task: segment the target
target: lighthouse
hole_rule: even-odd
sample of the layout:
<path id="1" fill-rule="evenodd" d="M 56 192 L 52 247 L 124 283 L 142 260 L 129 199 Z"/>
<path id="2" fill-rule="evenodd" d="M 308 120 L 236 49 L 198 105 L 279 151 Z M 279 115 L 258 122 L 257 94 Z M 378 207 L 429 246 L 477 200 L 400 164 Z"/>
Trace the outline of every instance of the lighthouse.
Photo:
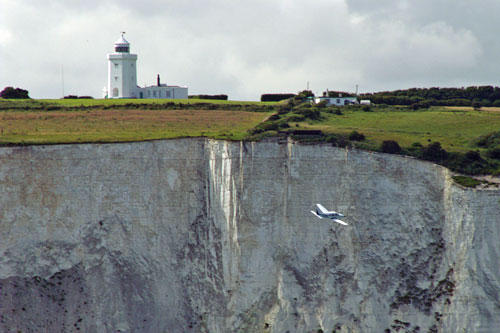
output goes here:
<path id="1" fill-rule="evenodd" d="M 137 55 L 130 53 L 130 43 L 124 37 L 125 32 L 121 32 L 121 37 L 114 43 L 114 53 L 107 54 L 108 64 L 108 85 L 103 90 L 103 98 L 129 98 L 152 99 L 188 99 L 188 86 L 167 85 L 166 83 L 161 83 L 159 73 L 157 76 L 157 81 L 156 85 L 141 87 L 137 86 L 137 71 L 136 67 Z"/>
<path id="2" fill-rule="evenodd" d="M 108 75 L 107 98 L 137 98 L 138 91 L 137 82 L 137 72 L 136 68 L 137 54 L 130 54 L 130 44 L 124 37 L 125 32 L 121 32 L 121 37 L 114 43 L 114 53 L 109 53 L 107 57 L 108 61 Z"/>

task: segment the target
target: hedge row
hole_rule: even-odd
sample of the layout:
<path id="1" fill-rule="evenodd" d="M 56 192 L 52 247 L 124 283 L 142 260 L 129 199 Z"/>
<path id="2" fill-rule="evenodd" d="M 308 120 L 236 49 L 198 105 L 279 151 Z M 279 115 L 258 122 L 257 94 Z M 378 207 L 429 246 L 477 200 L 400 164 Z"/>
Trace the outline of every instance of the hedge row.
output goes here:
<path id="1" fill-rule="evenodd" d="M 296 96 L 295 94 L 287 93 L 281 93 L 279 94 L 262 94 L 261 97 L 261 102 L 276 102 L 292 98 Z"/>

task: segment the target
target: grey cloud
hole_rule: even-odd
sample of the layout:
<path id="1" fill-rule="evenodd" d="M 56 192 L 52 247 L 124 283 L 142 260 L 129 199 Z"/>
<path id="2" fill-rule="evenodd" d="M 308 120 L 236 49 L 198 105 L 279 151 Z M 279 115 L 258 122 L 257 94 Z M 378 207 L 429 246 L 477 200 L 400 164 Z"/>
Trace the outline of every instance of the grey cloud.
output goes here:
<path id="1" fill-rule="evenodd" d="M 111 51 L 119 31 L 126 31 L 133 52 L 138 54 L 138 84 L 153 84 L 158 72 L 167 83 L 188 85 L 191 93 L 227 93 L 231 98 L 256 100 L 265 92 L 293 92 L 304 88 L 308 80 L 317 93 L 325 89 L 353 90 L 356 83 L 366 90 L 382 90 L 417 86 L 494 84 L 500 68 L 497 62 L 500 46 L 496 34 L 499 26 L 494 15 L 498 12 L 500 4 L 492 0 L 469 1 L 335 0 L 288 1 L 210 0 L 202 2 L 191 0 L 156 0 L 145 2 L 126 0 L 49 1 L 21 0 L 0 2 L 0 86 L 15 85 L 29 89 L 34 97 L 59 97 L 61 93 L 61 64 L 65 66 L 66 93 L 89 94 L 99 97 L 107 78 L 106 52 Z"/>

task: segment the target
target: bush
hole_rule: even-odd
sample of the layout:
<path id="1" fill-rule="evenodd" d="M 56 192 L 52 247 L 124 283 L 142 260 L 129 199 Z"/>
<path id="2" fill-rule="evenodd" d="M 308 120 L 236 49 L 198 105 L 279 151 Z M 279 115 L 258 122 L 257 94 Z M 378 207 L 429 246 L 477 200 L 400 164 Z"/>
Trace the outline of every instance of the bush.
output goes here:
<path id="1" fill-rule="evenodd" d="M 410 154 L 410 155 L 414 156 L 418 156 L 421 154 L 421 150 L 422 150 L 423 146 L 422 144 L 418 142 L 415 142 L 407 149 Z"/>
<path id="2" fill-rule="evenodd" d="M 274 122 L 265 122 L 258 126 L 261 128 L 265 131 L 278 130 L 279 126 L 279 124 Z"/>
<path id="3" fill-rule="evenodd" d="M 468 151 L 465 155 L 466 158 L 471 161 L 478 161 L 482 159 L 480 153 L 477 151 Z"/>
<path id="4" fill-rule="evenodd" d="M 341 110 L 339 107 L 332 107 L 330 106 L 326 108 L 325 112 L 330 114 L 343 115 L 342 111 Z"/>
<path id="5" fill-rule="evenodd" d="M 476 140 L 475 144 L 480 147 L 493 148 L 498 145 L 500 144 L 500 131 L 496 132 L 493 132 L 486 135 L 480 137 Z"/>
<path id="6" fill-rule="evenodd" d="M 439 142 L 435 142 L 422 149 L 422 158 L 426 160 L 437 162 L 442 161 L 447 159 L 448 155 L 446 151 L 442 148 Z"/>
<path id="7" fill-rule="evenodd" d="M 432 101 L 426 100 L 424 100 L 419 102 L 411 104 L 410 108 L 414 110 L 423 109 L 427 109 L 433 104 Z"/>
<path id="8" fill-rule="evenodd" d="M 215 95 L 205 95 L 201 94 L 203 95 L 191 95 L 187 97 L 190 99 L 200 99 L 217 100 L 228 100 L 228 95 L 223 94 Z"/>
<path id="9" fill-rule="evenodd" d="M 354 141 L 363 141 L 365 139 L 365 135 L 356 131 L 353 131 L 349 134 L 348 138 L 349 140 Z"/>
<path id="10" fill-rule="evenodd" d="M 304 90 L 300 92 L 294 97 L 295 100 L 299 100 L 302 101 L 308 98 L 309 97 L 314 97 L 314 93 L 312 91 L 308 90 Z"/>
<path id="11" fill-rule="evenodd" d="M 304 115 L 296 114 L 297 115 L 293 115 L 287 118 L 287 121 L 292 122 L 301 122 L 305 120 L 305 116 Z"/>
<path id="12" fill-rule="evenodd" d="M 293 110 L 295 111 L 293 112 L 303 116 L 308 119 L 317 120 L 321 118 L 321 114 L 319 110 L 315 110 L 311 108 L 301 108 L 297 110 Z"/>
<path id="13" fill-rule="evenodd" d="M 292 106 L 287 104 L 288 105 L 280 105 L 278 108 L 277 114 L 278 113 L 280 115 L 285 114 L 291 111 L 292 110 Z"/>
<path id="14" fill-rule="evenodd" d="M 362 111 L 366 112 L 370 112 L 372 111 L 370 105 L 363 105 L 362 107 Z"/>
<path id="15" fill-rule="evenodd" d="M 493 159 L 495 159 L 500 160 L 500 148 L 493 148 L 488 150 L 487 149 L 486 156 Z"/>
<path id="16" fill-rule="evenodd" d="M 472 160 L 467 157 L 467 154 L 453 153 L 447 153 L 447 160 L 436 161 L 447 167 L 451 170 L 457 172 L 468 175 L 472 175 L 483 174 L 488 172 L 487 170 L 491 167 L 489 163 L 482 159 L 476 160 Z"/>
<path id="17" fill-rule="evenodd" d="M 343 136 L 339 136 L 337 139 L 336 146 L 342 148 L 347 147 L 349 143 Z"/>
<path id="18" fill-rule="evenodd" d="M 6 99 L 30 99 L 28 91 L 20 88 L 6 87 L 0 93 L 0 97 Z"/>
<path id="19" fill-rule="evenodd" d="M 401 152 L 401 148 L 397 142 L 392 140 L 386 140 L 388 141 L 383 141 L 381 147 L 382 152 L 387 153 L 393 154 L 397 154 Z"/>

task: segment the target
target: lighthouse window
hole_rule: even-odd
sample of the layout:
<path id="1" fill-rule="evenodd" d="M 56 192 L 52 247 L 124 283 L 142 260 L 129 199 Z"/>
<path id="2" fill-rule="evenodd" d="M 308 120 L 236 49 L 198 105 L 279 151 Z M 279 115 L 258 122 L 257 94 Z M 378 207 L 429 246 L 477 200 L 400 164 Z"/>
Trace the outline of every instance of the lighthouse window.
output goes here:
<path id="1" fill-rule="evenodd" d="M 118 79 L 118 76 L 114 76 L 115 81 L 119 80 Z"/>
<path id="2" fill-rule="evenodd" d="M 129 47 L 123 46 L 117 46 L 116 48 L 115 46 L 115 51 L 117 52 L 124 53 L 129 52 Z"/>
<path id="3" fill-rule="evenodd" d="M 119 64 L 118 63 L 114 63 L 114 67 L 117 68 L 118 68 Z"/>

